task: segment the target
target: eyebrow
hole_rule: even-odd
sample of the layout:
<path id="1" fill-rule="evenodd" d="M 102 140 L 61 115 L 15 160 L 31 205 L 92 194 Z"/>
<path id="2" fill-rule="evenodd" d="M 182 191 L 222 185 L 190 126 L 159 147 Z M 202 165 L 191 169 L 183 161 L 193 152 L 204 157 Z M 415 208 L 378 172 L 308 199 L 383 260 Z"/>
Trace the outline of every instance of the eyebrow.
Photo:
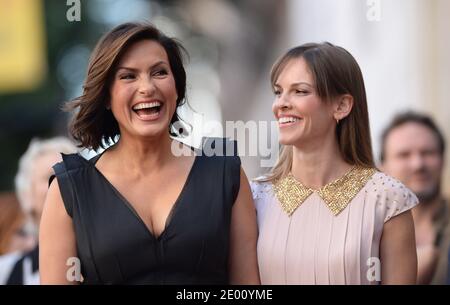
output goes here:
<path id="1" fill-rule="evenodd" d="M 117 68 L 116 71 L 118 71 L 122 69 L 131 71 L 135 72 L 139 70 L 138 68 L 134 68 L 130 67 L 121 66 Z M 164 61 L 160 61 L 154 64 L 150 67 L 150 70 L 160 65 L 169 65 Z"/>
<path id="2" fill-rule="evenodd" d="M 304 82 L 299 82 L 291 84 L 291 87 L 299 85 L 306 85 L 312 88 L 313 86 L 311 84 Z M 277 83 L 276 84 L 275 82 L 274 87 L 282 87 Z"/>

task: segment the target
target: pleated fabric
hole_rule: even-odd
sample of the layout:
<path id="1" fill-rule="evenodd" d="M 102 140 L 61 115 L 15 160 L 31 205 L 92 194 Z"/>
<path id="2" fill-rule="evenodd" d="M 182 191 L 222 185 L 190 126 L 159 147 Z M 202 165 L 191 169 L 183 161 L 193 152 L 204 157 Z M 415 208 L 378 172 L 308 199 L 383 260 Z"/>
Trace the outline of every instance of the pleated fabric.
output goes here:
<path id="1" fill-rule="evenodd" d="M 258 261 L 262 284 L 330 284 L 334 285 L 353 284 L 378 284 L 371 276 L 375 260 L 379 259 L 380 241 L 384 224 L 393 217 L 410 209 L 418 203 L 416 196 L 400 182 L 380 172 L 376 172 L 342 212 L 335 217 L 320 196 L 315 192 L 304 201 L 290 217 L 281 207 L 270 182 L 252 182 L 252 191 L 258 218 L 259 235 L 258 242 Z"/>

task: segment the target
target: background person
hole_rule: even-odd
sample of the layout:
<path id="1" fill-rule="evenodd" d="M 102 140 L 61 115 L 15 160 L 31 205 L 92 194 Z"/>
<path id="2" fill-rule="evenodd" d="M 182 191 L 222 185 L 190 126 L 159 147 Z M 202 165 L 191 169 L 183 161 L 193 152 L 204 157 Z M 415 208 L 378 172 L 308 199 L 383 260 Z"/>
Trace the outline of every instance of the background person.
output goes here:
<path id="1" fill-rule="evenodd" d="M 447 253 L 449 245 L 449 222 L 450 216 L 448 201 L 441 192 L 442 176 L 444 166 L 445 144 L 443 135 L 431 117 L 420 113 L 406 112 L 397 115 L 386 128 L 382 135 L 381 160 L 383 170 L 401 181 L 417 195 L 420 203 L 412 211 L 414 220 L 418 262 L 418 284 L 444 284 L 446 280 L 446 273 L 448 262 Z"/>

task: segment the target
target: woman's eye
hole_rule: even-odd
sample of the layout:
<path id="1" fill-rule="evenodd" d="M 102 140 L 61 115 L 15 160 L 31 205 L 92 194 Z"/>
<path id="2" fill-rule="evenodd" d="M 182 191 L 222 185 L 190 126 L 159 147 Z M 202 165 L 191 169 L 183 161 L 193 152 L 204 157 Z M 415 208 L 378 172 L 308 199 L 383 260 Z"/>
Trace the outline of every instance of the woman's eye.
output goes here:
<path id="1" fill-rule="evenodd" d="M 122 75 L 118 78 L 123 79 L 133 79 L 134 77 L 134 75 L 132 74 L 126 74 Z"/>
<path id="2" fill-rule="evenodd" d="M 277 90 L 274 90 L 274 95 L 277 96 L 281 95 L 281 91 Z"/>
<path id="3" fill-rule="evenodd" d="M 160 69 L 162 70 L 158 70 L 153 74 L 156 76 L 160 76 L 167 75 L 168 73 L 166 69 Z"/>
<path id="4" fill-rule="evenodd" d="M 308 94 L 308 91 L 302 90 L 295 90 L 295 94 L 298 94 L 303 95 Z"/>

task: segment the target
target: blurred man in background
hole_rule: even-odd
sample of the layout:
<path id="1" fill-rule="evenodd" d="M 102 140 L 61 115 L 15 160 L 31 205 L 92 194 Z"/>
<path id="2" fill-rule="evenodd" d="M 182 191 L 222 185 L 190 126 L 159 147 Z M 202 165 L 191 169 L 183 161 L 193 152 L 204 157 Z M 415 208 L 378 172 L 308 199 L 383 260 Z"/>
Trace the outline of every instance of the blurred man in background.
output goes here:
<path id="1" fill-rule="evenodd" d="M 420 202 L 412 211 L 414 219 L 418 260 L 418 284 L 445 284 L 448 261 L 447 252 L 449 245 L 449 210 L 448 203 L 441 192 L 441 181 L 444 164 L 445 146 L 444 137 L 432 119 L 426 115 L 410 112 L 397 115 L 382 134 L 381 160 L 383 170 L 388 174 L 396 178 L 402 182 L 416 194 Z"/>
<path id="2" fill-rule="evenodd" d="M 21 206 L 29 221 L 31 231 L 36 241 L 35 246 L 32 250 L 18 255 L 7 255 L 0 258 L 0 267 L 3 263 L 4 269 L 0 268 L 0 284 L 24 285 L 31 284 L 39 284 L 38 247 L 37 240 L 39 224 L 48 187 L 48 181 L 53 172 L 52 166 L 56 163 L 61 161 L 61 157 L 60 153 L 73 153 L 77 151 L 76 148 L 68 138 L 60 137 L 44 140 L 32 140 L 27 150 L 20 160 L 19 165 L 18 172 L 15 179 L 16 192 Z"/>

